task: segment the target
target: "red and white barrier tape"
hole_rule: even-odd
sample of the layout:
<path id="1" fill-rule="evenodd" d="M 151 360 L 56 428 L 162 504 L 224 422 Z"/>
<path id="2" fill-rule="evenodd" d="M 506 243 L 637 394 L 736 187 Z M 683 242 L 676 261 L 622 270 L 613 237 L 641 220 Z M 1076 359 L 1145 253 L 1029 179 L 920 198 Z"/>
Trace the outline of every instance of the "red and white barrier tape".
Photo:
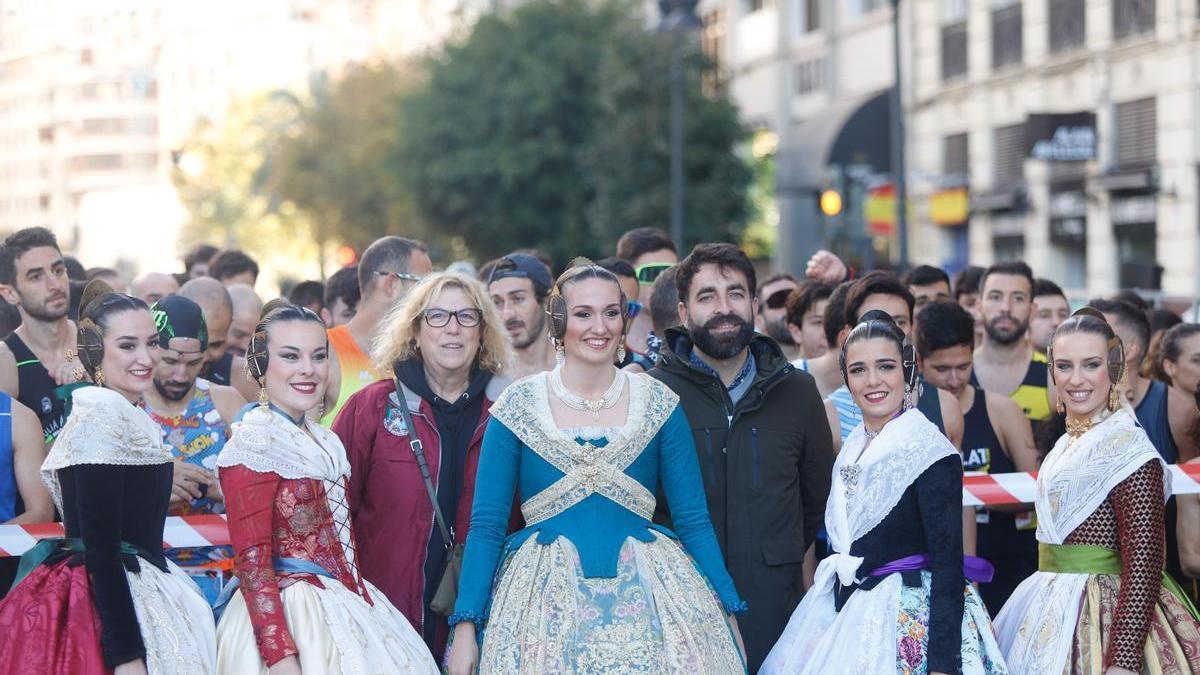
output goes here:
<path id="1" fill-rule="evenodd" d="M 1036 495 L 1036 473 L 980 474 L 970 473 L 964 477 L 963 502 L 964 506 L 990 506 L 1032 503 Z M 227 545 L 231 544 L 224 515 L 195 515 L 167 518 L 164 530 L 164 548 L 186 548 Z M 18 556 L 29 550 L 39 539 L 64 536 L 61 522 L 31 525 L 0 525 L 0 557 Z M 1200 464 L 1169 466 L 1172 476 L 1172 495 L 1200 494 Z"/>

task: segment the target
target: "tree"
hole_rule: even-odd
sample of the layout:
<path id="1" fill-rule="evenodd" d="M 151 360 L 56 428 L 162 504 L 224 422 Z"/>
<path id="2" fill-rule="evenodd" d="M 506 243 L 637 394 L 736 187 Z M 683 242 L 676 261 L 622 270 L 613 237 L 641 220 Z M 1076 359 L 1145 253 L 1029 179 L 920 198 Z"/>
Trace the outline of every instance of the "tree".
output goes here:
<path id="1" fill-rule="evenodd" d="M 668 84 L 669 44 L 646 31 L 632 3 L 621 0 L 533 0 L 510 12 L 485 14 L 463 41 L 451 45 L 430 63 L 427 82 L 404 99 L 395 169 L 431 230 L 462 237 L 473 254 L 486 259 L 519 247 L 538 246 L 562 262 L 576 255 L 608 256 L 621 233 L 636 226 L 668 226 Z M 707 240 L 738 241 L 748 213 L 746 193 L 751 171 L 733 150 L 745 134 L 722 87 L 709 97 L 702 94 L 701 77 L 712 65 L 696 54 L 688 57 L 685 169 L 687 181 L 686 237 L 689 244 Z"/>
<path id="2" fill-rule="evenodd" d="M 427 238 L 409 200 L 399 187 L 390 162 L 398 140 L 401 95 L 410 87 L 415 75 L 405 66 L 382 63 L 352 68 L 340 80 L 316 83 L 311 101 L 302 108 L 295 131 L 282 138 L 272 163 L 272 183 L 280 198 L 293 203 L 315 223 L 313 234 L 321 247 L 334 239 L 361 249 L 380 236 L 395 234 Z"/>

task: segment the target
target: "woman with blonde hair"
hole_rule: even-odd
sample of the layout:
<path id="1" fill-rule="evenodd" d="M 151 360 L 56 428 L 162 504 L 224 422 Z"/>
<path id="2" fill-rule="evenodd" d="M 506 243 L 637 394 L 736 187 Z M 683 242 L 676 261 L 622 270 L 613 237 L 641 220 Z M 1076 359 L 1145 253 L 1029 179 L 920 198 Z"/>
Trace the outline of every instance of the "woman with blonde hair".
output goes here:
<path id="1" fill-rule="evenodd" d="M 453 575 L 468 528 L 483 433 L 491 405 L 507 383 L 499 374 L 512 357 L 503 323 L 481 284 L 465 274 L 444 272 L 428 276 L 410 291 L 406 298 L 384 321 L 371 354 L 380 372 L 391 372 L 394 377 L 375 383 L 352 395 L 331 427 L 345 444 L 351 467 L 348 495 L 363 576 L 381 589 L 417 629 L 436 656 L 443 651 L 448 631 L 444 617 L 448 609 L 433 601 L 445 575 Z"/>

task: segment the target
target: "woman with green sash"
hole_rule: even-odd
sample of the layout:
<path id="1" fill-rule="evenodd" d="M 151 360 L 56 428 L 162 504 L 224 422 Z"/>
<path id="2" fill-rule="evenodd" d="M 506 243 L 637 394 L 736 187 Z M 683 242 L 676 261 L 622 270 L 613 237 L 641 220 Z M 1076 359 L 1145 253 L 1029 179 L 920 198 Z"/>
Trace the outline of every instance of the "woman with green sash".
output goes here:
<path id="1" fill-rule="evenodd" d="M 1161 673 L 1200 674 L 1200 621 L 1195 610 L 1164 571 L 1165 555 L 1164 503 L 1170 492 L 1170 477 L 1163 462 L 1116 387 L 1123 377 L 1125 359 L 1122 343 L 1098 311 L 1085 307 L 1057 328 L 1047 354 L 1060 412 L 1066 415 L 1067 432 L 1047 455 L 1037 480 L 1039 570 L 1021 584 L 997 617 L 995 628 L 1009 668 L 1014 675 Z"/>

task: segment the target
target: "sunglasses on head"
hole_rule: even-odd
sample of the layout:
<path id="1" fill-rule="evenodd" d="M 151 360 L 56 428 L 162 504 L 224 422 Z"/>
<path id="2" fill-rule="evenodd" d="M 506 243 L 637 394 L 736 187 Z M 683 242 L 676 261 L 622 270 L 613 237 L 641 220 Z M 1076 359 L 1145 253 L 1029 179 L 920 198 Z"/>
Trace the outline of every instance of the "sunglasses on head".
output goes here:
<path id="1" fill-rule="evenodd" d="M 635 300 L 627 300 L 628 318 L 631 320 L 637 317 L 642 310 L 644 306 L 643 304 Z"/>
<path id="2" fill-rule="evenodd" d="M 639 283 L 645 285 L 651 284 L 665 271 L 675 265 L 672 263 L 649 263 L 637 267 L 635 271 L 635 275 Z"/>
<path id="3" fill-rule="evenodd" d="M 782 308 L 786 305 L 787 300 L 793 289 L 781 289 L 768 296 L 765 300 L 765 304 L 767 308 L 774 310 Z"/>

